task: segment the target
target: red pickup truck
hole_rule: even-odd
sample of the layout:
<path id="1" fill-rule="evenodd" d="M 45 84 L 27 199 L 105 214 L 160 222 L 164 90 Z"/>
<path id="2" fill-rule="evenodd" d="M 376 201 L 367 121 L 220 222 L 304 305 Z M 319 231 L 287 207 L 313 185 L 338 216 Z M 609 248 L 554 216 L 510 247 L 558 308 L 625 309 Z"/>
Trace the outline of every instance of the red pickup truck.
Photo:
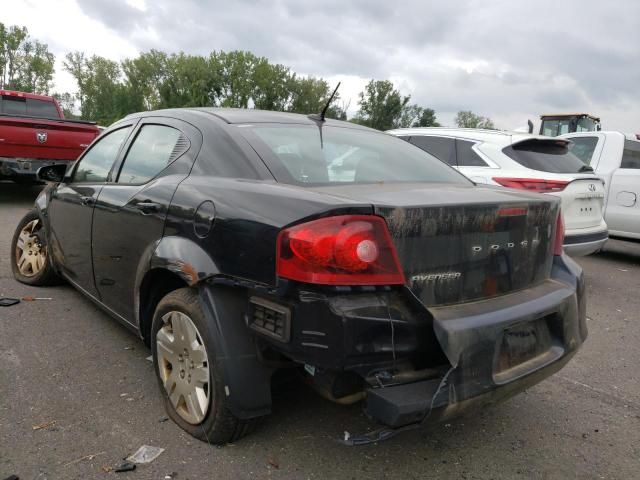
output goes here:
<path id="1" fill-rule="evenodd" d="M 61 163 L 69 164 L 75 160 L 100 133 L 98 126 L 93 122 L 66 120 L 60 107 L 53 97 L 5 90 L 0 90 L 0 180 L 8 179 L 18 183 L 30 183 L 35 181 L 37 171 L 42 166 Z"/>

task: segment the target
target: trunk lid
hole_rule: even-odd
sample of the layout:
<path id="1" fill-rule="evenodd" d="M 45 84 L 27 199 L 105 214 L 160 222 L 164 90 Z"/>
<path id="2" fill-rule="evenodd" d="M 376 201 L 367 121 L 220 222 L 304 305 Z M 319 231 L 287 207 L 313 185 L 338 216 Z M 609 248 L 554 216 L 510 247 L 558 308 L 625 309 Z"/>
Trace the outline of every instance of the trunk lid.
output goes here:
<path id="1" fill-rule="evenodd" d="M 599 178 L 591 176 L 586 176 L 582 178 L 578 177 L 571 181 L 563 191 L 558 193 L 562 200 L 562 209 L 567 230 L 595 227 L 602 223 L 603 215 L 603 207 L 605 192 L 604 184 Z"/>
<path id="2" fill-rule="evenodd" d="M 553 255 L 553 241 L 559 202 L 548 196 L 489 187 L 412 184 L 376 184 L 318 188 L 322 191 L 354 200 L 372 202 L 375 212 L 386 219 L 392 237 L 407 280 L 407 286 L 422 303 L 428 306 L 453 304 L 488 298 L 513 292 L 542 282 L 549 277 Z"/>

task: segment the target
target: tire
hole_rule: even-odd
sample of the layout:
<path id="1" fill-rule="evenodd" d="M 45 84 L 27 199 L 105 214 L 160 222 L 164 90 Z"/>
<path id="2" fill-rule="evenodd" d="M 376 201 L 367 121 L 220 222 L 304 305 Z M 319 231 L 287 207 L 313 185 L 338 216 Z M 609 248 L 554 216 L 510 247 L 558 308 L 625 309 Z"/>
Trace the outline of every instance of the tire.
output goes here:
<path id="1" fill-rule="evenodd" d="M 12 238 L 10 259 L 13 274 L 15 279 L 24 284 L 35 286 L 52 286 L 60 283 L 60 278 L 54 271 L 46 242 L 46 233 L 43 228 L 43 224 L 36 210 L 31 210 L 20 221 Z M 37 235 L 27 235 L 29 231 Z"/>
<path id="2" fill-rule="evenodd" d="M 167 414 L 177 425 L 194 437 L 212 444 L 221 445 L 235 441 L 248 434 L 254 429 L 257 419 L 242 420 L 233 415 L 227 407 L 229 398 L 225 395 L 222 371 L 215 361 L 216 356 L 214 340 L 201 306 L 196 289 L 190 288 L 181 288 L 166 295 L 159 303 L 154 314 L 152 326 L 151 344 L 154 368 Z M 187 338 L 187 344 L 193 345 L 193 335 L 183 334 L 187 330 L 185 316 L 195 327 L 195 337 L 197 348 L 188 355 L 179 343 Z M 207 373 L 208 385 L 201 384 L 204 379 L 203 364 L 208 365 Z M 197 393 L 181 394 L 181 390 L 188 391 L 199 384 Z M 191 408 L 199 394 L 199 408 Z M 203 358 L 202 349 L 206 355 L 206 362 L 201 362 Z M 163 346 L 170 344 L 172 353 Z M 184 356 L 178 355 L 174 352 L 185 352 Z M 201 398 L 206 395 L 206 401 Z"/>

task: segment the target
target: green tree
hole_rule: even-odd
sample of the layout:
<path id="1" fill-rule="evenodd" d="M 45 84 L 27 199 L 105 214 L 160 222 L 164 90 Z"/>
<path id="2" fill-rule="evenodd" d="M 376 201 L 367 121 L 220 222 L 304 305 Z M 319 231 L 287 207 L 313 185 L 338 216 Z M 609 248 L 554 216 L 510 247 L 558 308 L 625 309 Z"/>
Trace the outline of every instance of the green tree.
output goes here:
<path id="1" fill-rule="evenodd" d="M 393 83 L 387 80 L 377 81 L 372 79 L 366 86 L 364 91 L 359 93 L 359 104 L 360 108 L 354 120 L 358 123 L 381 130 L 386 130 L 398 127 L 402 121 L 403 113 L 409 102 L 411 96 L 402 96 L 399 91 L 395 89 Z"/>
<path id="2" fill-rule="evenodd" d="M 494 124 L 491 119 L 475 114 L 470 111 L 459 111 L 455 118 L 455 122 L 458 127 L 463 128 L 474 128 L 491 129 L 495 129 Z"/>
<path id="3" fill-rule="evenodd" d="M 94 120 L 106 126 L 132 111 L 132 100 L 126 87 L 121 81 L 121 71 L 119 63 L 99 56 L 85 57 L 83 53 L 75 52 L 67 55 L 64 64 L 65 69 L 75 78 L 79 88 L 79 94 L 81 118 L 89 120 Z"/>
<path id="4" fill-rule="evenodd" d="M 220 81 L 220 94 L 217 100 L 216 105 L 224 107 L 247 108 L 254 92 L 254 70 L 259 58 L 250 52 L 240 51 L 223 52 L 223 51 L 211 53 L 211 65 L 217 69 L 216 73 Z"/>
<path id="5" fill-rule="evenodd" d="M 47 45 L 39 41 L 30 39 L 26 27 L 14 26 L 8 28 L 0 22 L 0 88 L 4 88 L 36 93 L 48 93 L 51 86 L 54 70 L 55 57 L 48 49 Z"/>
<path id="6" fill-rule="evenodd" d="M 440 127 L 441 125 L 437 120 L 435 111 L 430 108 L 423 108 L 421 113 L 419 117 L 416 122 L 411 127 Z"/>
<path id="7" fill-rule="evenodd" d="M 76 115 L 76 97 L 74 94 L 67 92 L 63 93 L 55 92 L 52 95 L 56 100 L 62 109 L 64 114 L 65 118 L 72 119 L 79 119 L 79 115 Z"/>

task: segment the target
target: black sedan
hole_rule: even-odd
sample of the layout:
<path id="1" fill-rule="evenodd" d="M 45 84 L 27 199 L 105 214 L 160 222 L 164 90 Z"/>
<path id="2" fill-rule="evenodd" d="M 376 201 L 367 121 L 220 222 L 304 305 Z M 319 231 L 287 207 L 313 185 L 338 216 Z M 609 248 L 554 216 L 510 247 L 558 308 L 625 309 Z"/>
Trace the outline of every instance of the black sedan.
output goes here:
<path id="1" fill-rule="evenodd" d="M 50 182 L 17 228 L 11 248 L 13 271 L 19 282 L 43 286 L 64 279 L 139 335 L 152 350 L 155 370 L 169 417 L 193 436 L 221 444 L 248 434 L 256 419 L 271 412 L 271 378 L 276 370 L 293 367 L 326 398 L 343 403 L 362 401 L 367 415 L 385 426 L 379 439 L 422 422 L 448 418 L 471 407 L 491 403 L 514 394 L 561 369 L 586 339 L 584 284 L 581 269 L 562 252 L 563 226 L 558 201 L 551 197 L 473 184 L 447 165 L 401 139 L 349 123 L 310 116 L 250 110 L 198 108 L 147 112 L 128 116 L 105 131 L 70 169 L 54 165 L 39 170 L 39 178 Z"/>

